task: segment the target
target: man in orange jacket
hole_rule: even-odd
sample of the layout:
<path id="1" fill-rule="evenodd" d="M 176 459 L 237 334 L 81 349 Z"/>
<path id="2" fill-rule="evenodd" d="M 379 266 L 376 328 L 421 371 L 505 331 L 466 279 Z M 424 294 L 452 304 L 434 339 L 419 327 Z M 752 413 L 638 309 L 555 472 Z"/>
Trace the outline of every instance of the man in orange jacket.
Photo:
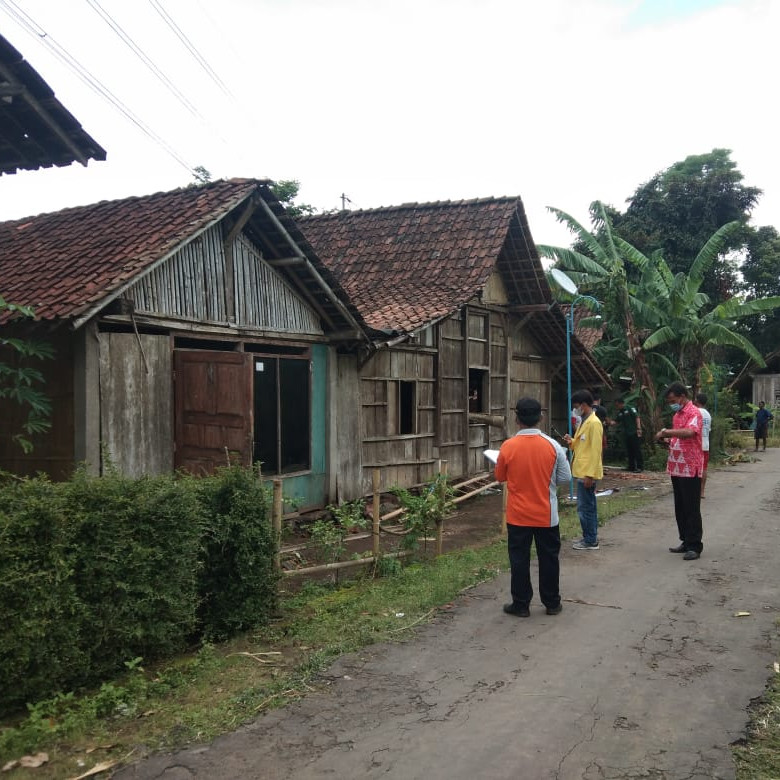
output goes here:
<path id="1" fill-rule="evenodd" d="M 562 609 L 559 585 L 559 563 L 560 537 L 556 485 L 570 482 L 571 474 L 565 450 L 537 427 L 541 414 L 541 404 L 535 399 L 525 397 L 517 401 L 516 410 L 517 434 L 503 443 L 500 449 L 495 469 L 495 476 L 498 481 L 507 483 L 507 517 L 508 551 L 511 569 L 511 589 L 512 601 L 503 607 L 505 613 L 521 617 L 530 617 L 529 605 L 533 595 L 530 573 L 530 557 L 531 541 L 535 543 L 539 568 L 539 595 L 548 615 L 557 615 Z"/>

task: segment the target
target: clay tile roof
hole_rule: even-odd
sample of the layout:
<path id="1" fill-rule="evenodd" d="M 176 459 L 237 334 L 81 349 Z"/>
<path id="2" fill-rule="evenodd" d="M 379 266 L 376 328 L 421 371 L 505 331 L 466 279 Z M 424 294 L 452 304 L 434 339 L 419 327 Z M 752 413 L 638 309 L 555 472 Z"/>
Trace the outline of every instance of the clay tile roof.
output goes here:
<path id="1" fill-rule="evenodd" d="M 408 333 L 453 312 L 481 291 L 513 235 L 526 268 L 514 263 L 515 276 L 510 273 L 510 293 L 516 302 L 523 302 L 531 291 L 535 302 L 550 295 L 546 283 L 536 278 L 543 275 L 535 247 L 529 233 L 520 198 L 513 197 L 403 205 L 395 207 L 313 216 L 299 220 L 302 232 L 345 289 L 368 325 L 376 331 L 387 333 Z"/>
<path id="2" fill-rule="evenodd" d="M 196 187 L 66 209 L 58 212 L 0 223 L 0 293 L 8 302 L 34 306 L 37 318 L 45 320 L 77 317 L 123 286 L 156 261 L 175 251 L 183 242 L 221 217 L 253 193 L 262 182 L 250 179 L 234 179 Z"/>
<path id="3" fill-rule="evenodd" d="M 555 304 L 519 197 L 504 197 L 405 205 L 300 218 L 299 227 L 314 250 L 342 286 L 375 336 L 409 334 L 454 312 L 479 294 L 495 270 L 503 279 L 511 307 L 536 307 L 527 328 L 552 357 L 566 354 L 566 320 L 559 306 Z M 571 353 L 577 357 L 572 372 L 583 382 L 611 384 L 575 335 Z"/>

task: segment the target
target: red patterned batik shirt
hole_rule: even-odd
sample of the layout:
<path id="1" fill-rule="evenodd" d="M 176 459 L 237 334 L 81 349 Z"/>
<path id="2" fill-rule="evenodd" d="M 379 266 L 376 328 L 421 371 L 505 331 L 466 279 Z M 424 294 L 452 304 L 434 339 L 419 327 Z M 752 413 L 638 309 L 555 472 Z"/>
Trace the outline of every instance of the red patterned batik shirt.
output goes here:
<path id="1" fill-rule="evenodd" d="M 669 439 L 669 450 L 667 464 L 667 473 L 674 477 L 701 477 L 703 472 L 702 429 L 703 422 L 701 412 L 692 402 L 688 401 L 681 409 L 674 414 L 672 428 L 677 429 L 687 428 L 694 431 L 694 436 L 689 438 L 682 438 L 673 437 Z"/>

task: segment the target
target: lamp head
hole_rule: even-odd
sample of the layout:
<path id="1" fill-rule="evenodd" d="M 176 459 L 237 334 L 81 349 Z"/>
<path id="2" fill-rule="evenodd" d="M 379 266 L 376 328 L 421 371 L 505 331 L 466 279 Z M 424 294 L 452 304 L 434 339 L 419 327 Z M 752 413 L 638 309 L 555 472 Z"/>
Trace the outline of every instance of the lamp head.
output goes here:
<path id="1" fill-rule="evenodd" d="M 566 274 L 562 271 L 554 267 L 550 272 L 552 278 L 561 289 L 572 295 L 576 295 L 578 291 L 577 287 L 573 280 Z"/>

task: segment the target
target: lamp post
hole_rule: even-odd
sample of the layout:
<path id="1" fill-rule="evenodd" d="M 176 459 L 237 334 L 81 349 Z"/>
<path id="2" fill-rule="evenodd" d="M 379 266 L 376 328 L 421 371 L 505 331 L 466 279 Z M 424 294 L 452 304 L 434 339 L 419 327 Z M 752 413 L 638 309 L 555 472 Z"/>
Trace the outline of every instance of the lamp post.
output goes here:
<path id="1" fill-rule="evenodd" d="M 571 337 L 574 332 L 574 313 L 577 302 L 581 300 L 588 300 L 592 302 L 598 311 L 601 305 L 598 300 L 591 296 L 578 294 L 578 288 L 571 278 L 558 269 L 552 269 L 550 273 L 555 282 L 565 291 L 574 297 L 570 304 L 570 308 L 566 320 L 566 353 L 567 375 L 567 404 L 568 434 L 571 439 L 573 434 L 572 419 L 571 359 Z M 574 500 L 573 476 L 570 481 L 569 499 Z M 571 461 L 571 450 L 567 449 L 567 453 Z"/>

